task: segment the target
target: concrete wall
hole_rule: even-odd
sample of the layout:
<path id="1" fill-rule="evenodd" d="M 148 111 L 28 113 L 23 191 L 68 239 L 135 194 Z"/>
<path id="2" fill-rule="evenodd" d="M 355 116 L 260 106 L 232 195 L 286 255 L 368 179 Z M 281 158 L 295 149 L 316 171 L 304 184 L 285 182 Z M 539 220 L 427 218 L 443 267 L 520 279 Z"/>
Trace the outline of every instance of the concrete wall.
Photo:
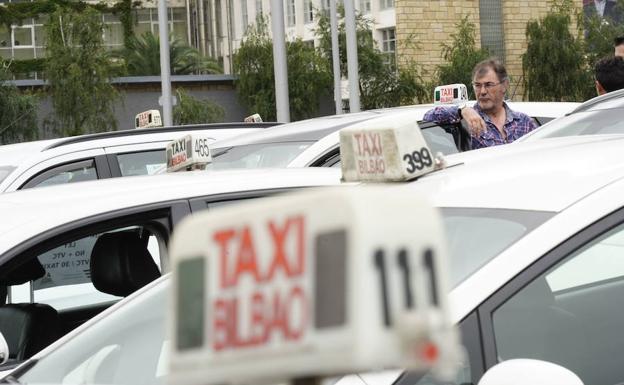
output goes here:
<path id="1" fill-rule="evenodd" d="M 238 102 L 234 84 L 234 77 L 229 75 L 190 75 L 186 76 L 172 76 L 172 88 L 175 93 L 175 88 L 182 87 L 192 95 L 197 98 L 210 100 L 218 104 L 225 109 L 225 121 L 241 121 L 250 113 Z M 114 79 L 113 83 L 123 96 L 122 102 L 117 104 L 115 109 L 118 123 L 118 129 L 125 129 L 134 128 L 134 120 L 137 113 L 151 109 L 157 109 L 162 110 L 158 103 L 161 92 L 160 78 L 155 76 L 147 77 L 131 77 Z M 41 99 L 38 111 L 39 128 L 43 126 L 43 121 L 52 111 L 51 101 L 48 96 Z M 43 88 L 44 82 L 40 80 L 19 80 L 14 82 L 19 88 L 36 90 Z M 42 139 L 46 135 L 42 131 Z"/>

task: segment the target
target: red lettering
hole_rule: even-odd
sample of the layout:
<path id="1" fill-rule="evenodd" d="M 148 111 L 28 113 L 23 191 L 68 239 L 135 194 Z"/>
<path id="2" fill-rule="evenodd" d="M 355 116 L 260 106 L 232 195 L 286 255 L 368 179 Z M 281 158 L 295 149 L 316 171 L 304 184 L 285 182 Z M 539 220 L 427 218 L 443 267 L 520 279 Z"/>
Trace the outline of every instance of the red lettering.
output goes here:
<path id="1" fill-rule="evenodd" d="M 235 236 L 235 230 L 231 229 L 227 229 L 225 230 L 218 231 L 213 235 L 213 240 L 216 241 L 219 246 L 219 257 L 220 267 L 219 284 L 222 289 L 235 284 L 228 277 L 227 261 L 228 253 L 228 244 L 231 239 Z"/>
<path id="2" fill-rule="evenodd" d="M 237 284 L 240 275 L 247 272 L 251 274 L 256 282 L 260 282 L 260 278 L 256 259 L 256 255 L 249 227 L 246 227 L 242 229 L 239 251 L 237 257 L 237 262 L 232 281 L 233 284 Z"/>
<path id="3" fill-rule="evenodd" d="M 228 347 L 230 339 L 230 334 L 231 326 L 229 325 L 230 317 L 226 300 L 219 299 L 214 302 L 213 309 L 214 307 L 213 316 L 213 346 L 214 350 L 219 351 Z"/>
<path id="4" fill-rule="evenodd" d="M 285 274 L 289 277 L 302 274 L 304 266 L 305 258 L 304 218 L 301 216 L 290 218 L 289 217 L 281 230 L 272 222 L 269 222 L 268 226 L 272 242 L 274 246 L 274 254 L 266 278 L 269 281 L 273 279 L 274 274 L 278 267 L 281 267 Z M 285 250 L 285 244 L 291 227 L 295 227 L 296 264 L 292 265 L 288 262 L 288 256 Z"/>
<path id="5" fill-rule="evenodd" d="M 289 314 L 293 314 L 294 302 L 298 302 L 300 307 L 300 324 L 298 328 L 295 327 L 298 325 L 292 325 L 292 319 L 290 325 L 289 323 L 287 338 L 289 340 L 299 340 L 303 336 L 305 329 L 307 325 L 308 313 L 307 303 L 305 295 L 302 288 L 298 286 L 294 286 L 291 290 L 287 299 L 286 306 Z"/>
<path id="6" fill-rule="evenodd" d="M 363 135 L 358 133 L 353 135 L 356 140 L 356 142 L 358 146 L 358 155 L 361 156 L 362 154 L 361 140 L 363 139 L 362 136 Z"/>
<path id="7" fill-rule="evenodd" d="M 296 341 L 302 339 L 308 325 L 308 302 L 304 290 L 299 286 L 293 286 L 289 291 L 276 290 L 269 296 L 270 300 L 261 292 L 257 291 L 250 296 L 250 318 L 243 318 L 247 323 L 248 335 L 240 335 L 239 324 L 239 312 L 240 308 L 238 299 L 218 299 L 213 302 L 213 349 L 217 351 L 265 345 L 274 335 L 279 334 L 284 341 Z"/>
<path id="8" fill-rule="evenodd" d="M 372 155 L 381 156 L 382 154 L 381 135 L 378 133 L 371 133 L 370 136 L 372 148 L 371 149 Z"/>
<path id="9" fill-rule="evenodd" d="M 252 297 L 251 310 L 251 338 L 254 342 L 252 343 L 255 345 L 266 343 L 267 339 L 266 329 L 265 312 L 265 303 L 263 294 L 259 292 L 255 292 Z"/>

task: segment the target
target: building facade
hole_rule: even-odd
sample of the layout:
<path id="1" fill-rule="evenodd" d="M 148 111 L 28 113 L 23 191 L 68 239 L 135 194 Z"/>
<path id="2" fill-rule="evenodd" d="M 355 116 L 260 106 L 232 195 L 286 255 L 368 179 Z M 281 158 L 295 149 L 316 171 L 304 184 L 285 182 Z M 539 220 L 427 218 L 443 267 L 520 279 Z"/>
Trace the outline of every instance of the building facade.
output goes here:
<path id="1" fill-rule="evenodd" d="M 452 34 L 456 32 L 455 24 L 465 16 L 476 26 L 477 45 L 488 49 L 490 53 L 504 62 L 510 76 L 511 84 L 510 97 L 520 99 L 523 93 L 522 80 L 522 54 L 526 51 L 527 45 L 525 34 L 527 22 L 545 17 L 550 8 L 550 2 L 542 0 L 396 0 L 396 31 L 399 63 L 407 63 L 413 61 L 422 64 L 429 74 L 434 73 L 436 66 L 443 63 L 441 44 L 450 42 Z M 579 9 L 583 4 L 583 0 L 575 0 Z"/>

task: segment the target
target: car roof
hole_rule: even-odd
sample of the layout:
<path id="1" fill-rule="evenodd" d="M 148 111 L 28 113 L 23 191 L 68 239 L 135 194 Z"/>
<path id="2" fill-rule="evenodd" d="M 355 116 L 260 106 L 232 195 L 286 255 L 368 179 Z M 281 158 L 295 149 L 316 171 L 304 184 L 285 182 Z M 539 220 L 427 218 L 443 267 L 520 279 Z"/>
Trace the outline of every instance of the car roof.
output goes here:
<path id="1" fill-rule="evenodd" d="M 572 112 L 573 113 L 588 111 L 592 111 L 605 109 L 616 108 L 620 108 L 624 107 L 624 89 L 621 89 L 604 94 L 591 99 L 583 103 Z"/>
<path id="2" fill-rule="evenodd" d="M 429 104 L 427 105 L 407 106 L 394 108 L 371 110 L 361 112 L 327 116 L 309 119 L 285 124 L 234 138 L 222 140 L 215 142 L 212 147 L 219 148 L 257 144 L 281 142 L 314 142 L 340 129 L 352 124 L 378 117 L 382 114 L 391 113 L 396 113 L 411 110 L 418 114 L 421 118 L 426 111 L 434 106 Z"/>
<path id="3" fill-rule="evenodd" d="M 347 126 L 384 115 L 389 116 L 407 111 L 413 112 L 416 120 L 422 120 L 425 113 L 437 105 L 431 104 L 416 105 L 370 110 L 362 112 L 328 116 L 310 119 L 286 124 L 238 137 L 218 141 L 213 144 L 212 148 L 221 148 L 246 145 L 282 142 L 315 142 Z M 536 117 L 559 117 L 579 106 L 581 103 L 535 102 L 509 102 L 511 108 Z M 472 101 L 468 103 L 476 103 Z"/>
<path id="4" fill-rule="evenodd" d="M 426 192 L 439 207 L 471 207 L 550 211 L 559 212 L 592 193 L 624 176 L 624 158 L 621 150 L 624 145 L 624 138 L 618 135 L 610 136 L 594 136 L 553 138 L 546 140 L 520 143 L 512 146 L 499 146 L 452 155 L 446 157 L 450 167 L 422 178 L 415 183 L 410 183 L 409 188 Z"/>
<path id="5" fill-rule="evenodd" d="M 0 195 L 0 210 L 5 218 L 11 218 L 11 220 L 0 221 L 0 235 L 4 241 L 0 245 L 0 255 L 22 242 L 50 229 L 101 213 L 113 212 L 117 210 L 149 204 L 209 195 L 224 194 L 245 191 L 329 185 L 334 185 L 340 183 L 340 170 L 310 168 L 306 169 L 237 170 L 184 172 L 151 176 L 142 176 L 110 179 L 80 183 L 79 188 L 74 184 L 61 185 L 23 190 Z"/>

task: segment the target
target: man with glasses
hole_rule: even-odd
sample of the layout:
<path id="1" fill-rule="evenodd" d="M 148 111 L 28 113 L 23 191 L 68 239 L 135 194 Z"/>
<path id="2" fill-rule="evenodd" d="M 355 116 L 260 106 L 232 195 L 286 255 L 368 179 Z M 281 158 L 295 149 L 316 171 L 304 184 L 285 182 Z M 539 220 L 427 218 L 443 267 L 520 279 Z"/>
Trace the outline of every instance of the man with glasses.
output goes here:
<path id="1" fill-rule="evenodd" d="M 473 85 L 477 101 L 473 107 L 465 106 L 439 106 L 427 112 L 423 120 L 441 124 L 458 123 L 464 119 L 471 135 L 471 148 L 473 149 L 510 143 L 536 128 L 536 123 L 524 113 L 512 111 L 504 101 L 504 97 L 509 85 L 508 75 L 504 66 L 497 59 L 488 59 L 477 64 L 473 71 Z"/>

